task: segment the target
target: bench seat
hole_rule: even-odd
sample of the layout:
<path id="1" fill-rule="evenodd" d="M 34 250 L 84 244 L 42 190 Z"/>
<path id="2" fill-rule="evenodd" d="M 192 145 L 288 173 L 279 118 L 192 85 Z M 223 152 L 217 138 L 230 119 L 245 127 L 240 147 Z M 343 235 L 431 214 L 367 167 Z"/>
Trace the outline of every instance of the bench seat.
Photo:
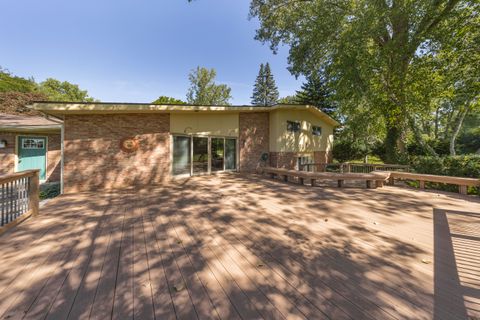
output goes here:
<path id="1" fill-rule="evenodd" d="M 309 180 L 311 185 L 315 186 L 317 180 L 330 180 L 337 181 L 339 187 L 343 187 L 345 180 L 365 181 L 368 188 L 382 187 L 389 178 L 391 173 L 387 172 L 358 173 L 341 173 L 319 172 L 310 172 L 294 170 L 290 170 L 281 168 L 266 167 L 261 171 L 265 174 L 269 174 L 273 179 L 276 176 L 282 176 L 284 181 L 288 181 L 288 177 L 298 178 L 300 184 L 304 184 L 305 179 Z"/>

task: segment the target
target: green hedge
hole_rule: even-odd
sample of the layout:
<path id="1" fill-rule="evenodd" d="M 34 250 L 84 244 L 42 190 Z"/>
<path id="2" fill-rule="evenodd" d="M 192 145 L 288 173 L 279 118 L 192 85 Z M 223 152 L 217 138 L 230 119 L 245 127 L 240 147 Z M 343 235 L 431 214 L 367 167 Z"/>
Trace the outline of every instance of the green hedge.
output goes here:
<path id="1" fill-rule="evenodd" d="M 475 178 L 480 179 L 480 155 L 464 155 L 460 156 L 447 156 L 439 158 L 424 156 L 418 156 L 411 159 L 410 163 L 413 170 L 418 173 L 441 175 L 450 176 Z M 457 192 L 459 187 L 435 183 L 428 183 L 427 186 L 431 188 L 436 189 Z M 468 194 L 480 194 L 480 188 L 476 187 L 469 187 Z"/>

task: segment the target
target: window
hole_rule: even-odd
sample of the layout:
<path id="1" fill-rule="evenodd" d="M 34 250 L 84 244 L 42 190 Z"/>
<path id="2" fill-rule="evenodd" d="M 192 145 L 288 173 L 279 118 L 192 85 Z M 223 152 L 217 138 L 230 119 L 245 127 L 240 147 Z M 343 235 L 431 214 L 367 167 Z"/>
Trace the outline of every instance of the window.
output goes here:
<path id="1" fill-rule="evenodd" d="M 299 132 L 300 130 L 300 122 L 294 121 L 287 121 L 287 131 L 292 132 Z"/>
<path id="2" fill-rule="evenodd" d="M 297 170 L 304 171 L 313 171 L 313 165 L 306 165 L 309 164 L 313 164 L 313 160 L 312 156 L 301 156 L 297 158 Z"/>
<path id="3" fill-rule="evenodd" d="M 232 139 L 226 138 L 225 141 L 225 169 L 228 170 L 235 170 L 236 168 L 236 139 Z"/>
<path id="4" fill-rule="evenodd" d="M 318 126 L 312 126 L 312 135 L 317 136 L 321 136 L 322 132 L 322 128 Z"/>
<path id="5" fill-rule="evenodd" d="M 24 139 L 22 139 L 22 148 L 25 149 L 44 149 L 44 139 L 26 138 Z"/>
<path id="6" fill-rule="evenodd" d="M 190 174 L 191 168 L 191 148 L 191 144 L 190 137 L 180 136 L 173 136 L 173 174 L 175 175 L 186 174 Z"/>

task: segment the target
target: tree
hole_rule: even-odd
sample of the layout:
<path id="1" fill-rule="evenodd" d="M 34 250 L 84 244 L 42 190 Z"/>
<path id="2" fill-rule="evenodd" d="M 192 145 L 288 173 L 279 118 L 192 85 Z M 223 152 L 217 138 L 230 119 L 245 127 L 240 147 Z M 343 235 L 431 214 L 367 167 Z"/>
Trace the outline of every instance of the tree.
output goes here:
<path id="1" fill-rule="evenodd" d="M 218 85 L 214 82 L 216 75 L 216 71 L 213 69 L 209 69 L 201 67 L 198 67 L 189 74 L 190 86 L 187 93 L 187 101 L 189 104 L 206 105 L 228 105 L 231 98 L 231 90 L 227 85 L 223 84 Z"/>
<path id="2" fill-rule="evenodd" d="M 26 93 L 33 92 L 37 90 L 37 85 L 33 79 L 34 78 L 27 79 L 20 77 L 12 75 L 8 70 L 2 69 L 0 66 L 0 92 L 13 92 L 11 91 Z"/>
<path id="3" fill-rule="evenodd" d="M 325 79 L 317 72 L 313 72 L 306 77 L 306 82 L 302 84 L 300 91 L 297 91 L 297 95 L 299 103 L 306 104 L 310 104 L 315 106 L 319 109 L 331 116 L 335 117 L 337 107 L 332 101 L 332 93 L 331 89 L 327 85 Z"/>
<path id="4" fill-rule="evenodd" d="M 385 124 L 385 136 L 386 160 L 396 162 L 404 150 L 405 135 L 408 128 L 415 124 L 415 119 L 407 117 L 415 114 L 422 106 L 413 106 L 408 100 L 412 93 L 407 85 L 408 78 L 414 77 L 416 70 L 410 66 L 422 53 L 431 51 L 445 40 L 445 35 L 456 34 L 459 28 L 458 19 L 473 19 L 479 11 L 478 2 L 465 0 L 374 1 L 364 0 L 349 2 L 342 2 L 323 0 L 251 0 L 250 15 L 259 18 L 261 24 L 255 38 L 263 42 L 269 42 L 274 52 L 281 43 L 290 46 L 289 69 L 294 75 L 307 75 L 313 70 L 323 69 L 334 85 L 336 98 L 341 104 L 343 110 L 354 113 L 360 100 L 367 108 L 368 112 L 380 113 Z"/>
<path id="5" fill-rule="evenodd" d="M 61 81 L 51 78 L 49 78 L 39 84 L 39 91 L 43 93 L 47 96 L 49 100 L 53 101 L 72 102 L 92 102 L 96 100 L 89 96 L 87 90 L 81 90 L 78 85 L 70 83 L 66 81 L 61 82 Z"/>
<path id="6" fill-rule="evenodd" d="M 278 103 L 283 104 L 300 104 L 299 99 L 297 95 L 290 95 L 278 99 Z"/>
<path id="7" fill-rule="evenodd" d="M 183 101 L 172 97 L 164 96 L 160 96 L 160 97 L 151 103 L 156 104 L 187 104 Z"/>
<path id="8" fill-rule="evenodd" d="M 278 102 L 279 96 L 278 88 L 276 86 L 275 81 L 268 62 L 265 65 L 261 64 L 254 86 L 253 93 L 252 98 L 251 96 L 252 102 L 251 100 L 252 105 L 261 106 L 270 106 L 275 104 Z"/>

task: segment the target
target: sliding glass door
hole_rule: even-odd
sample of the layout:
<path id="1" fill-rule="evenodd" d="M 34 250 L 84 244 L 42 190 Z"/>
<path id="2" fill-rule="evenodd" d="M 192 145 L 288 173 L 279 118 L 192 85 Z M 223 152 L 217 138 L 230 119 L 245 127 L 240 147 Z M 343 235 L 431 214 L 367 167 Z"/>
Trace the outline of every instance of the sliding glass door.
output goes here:
<path id="1" fill-rule="evenodd" d="M 225 152 L 224 143 L 225 139 L 223 138 L 211 138 L 211 170 L 212 172 L 217 171 L 223 171 L 224 169 L 224 150 Z"/>
<path id="2" fill-rule="evenodd" d="M 237 148 L 236 143 L 236 139 L 226 138 L 225 141 L 225 170 L 236 170 L 236 158 L 237 160 L 236 151 Z"/>
<path id="3" fill-rule="evenodd" d="M 208 173 L 209 169 L 209 150 L 208 146 L 209 144 L 208 137 L 193 137 L 193 168 L 192 173 L 197 174 Z"/>
<path id="4" fill-rule="evenodd" d="M 211 173 L 237 169 L 237 139 L 233 138 L 221 137 L 190 136 L 182 135 L 173 135 L 172 170 L 173 175 L 194 175 Z"/>
<path id="5" fill-rule="evenodd" d="M 172 169 L 174 175 L 189 174 L 191 173 L 191 163 L 190 159 L 191 155 L 191 141 L 190 137 L 182 136 L 173 136 L 173 160 Z"/>

